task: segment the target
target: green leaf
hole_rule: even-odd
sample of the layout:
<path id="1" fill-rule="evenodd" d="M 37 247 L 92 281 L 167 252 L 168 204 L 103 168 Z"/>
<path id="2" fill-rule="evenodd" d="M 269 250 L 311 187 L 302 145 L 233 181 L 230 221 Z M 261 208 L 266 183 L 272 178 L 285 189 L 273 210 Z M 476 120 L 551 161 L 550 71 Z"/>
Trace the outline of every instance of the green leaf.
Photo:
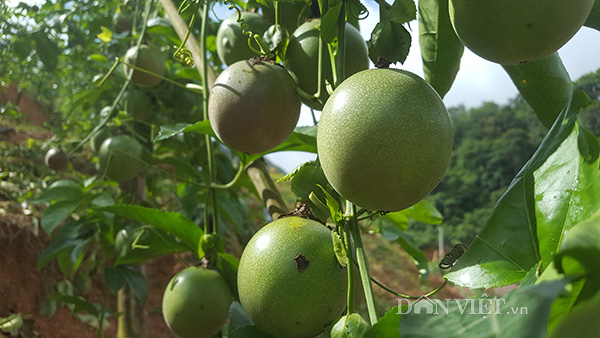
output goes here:
<path id="1" fill-rule="evenodd" d="M 333 325 L 330 332 L 328 332 L 331 338 L 358 338 L 363 336 L 370 328 L 369 324 L 364 320 L 360 314 L 356 313 L 354 313 L 347 315 L 343 316 L 335 323 Z"/>
<path id="2" fill-rule="evenodd" d="M 399 338 L 400 336 L 399 328 L 402 315 L 398 313 L 398 306 L 394 306 L 391 310 L 387 311 L 383 317 L 379 319 L 377 323 L 372 326 L 364 335 L 363 338 Z"/>
<path id="3" fill-rule="evenodd" d="M 232 332 L 227 336 L 230 338 L 272 338 L 272 337 L 263 332 L 259 329 L 254 326 L 246 326 L 239 328 Z"/>
<path id="4" fill-rule="evenodd" d="M 565 234 L 559 252 L 555 255 L 554 260 L 555 265 L 558 272 L 573 275 L 578 273 L 578 271 L 569 271 L 568 266 L 570 261 L 566 258 L 572 258 L 579 262 L 584 269 L 587 277 L 587 281 L 585 286 L 586 290 L 600 290 L 600 262 L 597 257 L 600 257 L 600 211 L 597 211 L 592 217 L 578 224 Z M 588 297 L 591 295 L 583 295 Z"/>
<path id="5" fill-rule="evenodd" d="M 161 158 L 157 158 L 153 159 L 152 164 L 167 164 L 172 166 L 174 170 L 174 174 L 183 178 L 193 178 L 198 180 L 202 180 L 203 178 L 201 174 L 196 167 L 191 164 L 190 161 L 179 157 L 170 156 L 170 157 Z"/>
<path id="6" fill-rule="evenodd" d="M 35 41 L 35 46 L 37 54 L 40 59 L 49 72 L 55 72 L 58 64 L 58 57 L 60 53 L 60 50 L 57 44 L 41 31 L 39 31 L 35 33 L 34 32 L 33 37 Z"/>
<path id="7" fill-rule="evenodd" d="M 103 63 L 107 63 L 108 61 L 108 60 L 105 55 L 99 54 L 93 54 L 89 56 L 90 59 L 96 62 Z"/>
<path id="8" fill-rule="evenodd" d="M 402 26 L 404 25 L 388 20 L 383 20 L 376 25 L 371 34 L 371 38 L 368 42 L 369 54 L 370 59 L 375 63 L 377 63 L 378 59 L 382 58 L 392 63 L 398 62 L 402 63 L 405 61 L 409 51 L 411 43 L 411 37 L 408 31 Z"/>
<path id="9" fill-rule="evenodd" d="M 600 181 L 599 162 L 600 146 L 597 138 L 579 126 L 578 121 L 569 136 L 562 143 L 533 174 L 536 206 L 535 214 L 537 222 L 537 232 L 543 269 L 553 260 L 555 253 L 560 249 L 562 236 L 569 236 L 569 231 L 574 228 L 576 224 L 592 216 L 600 207 Z"/>
<path id="10" fill-rule="evenodd" d="M 494 208 L 485 226 L 462 257 L 446 276 L 452 282 L 473 288 L 502 286 L 518 282 L 541 260 L 547 264 L 560 245 L 563 230 L 567 230 L 580 221 L 590 217 L 596 210 L 600 202 L 598 186 L 600 179 L 598 173 L 597 144 L 582 133 L 577 120 L 577 114 L 590 100 L 582 93 L 576 91 L 574 96 L 544 139 L 536 152 L 515 177 Z"/>
<path id="11" fill-rule="evenodd" d="M 116 205 L 112 206 L 98 208 L 96 210 L 110 212 L 121 217 L 143 223 L 152 225 L 182 240 L 187 246 L 190 251 L 195 252 L 200 239 L 203 233 L 199 226 L 179 213 L 173 212 L 166 212 L 158 209 L 154 209 L 133 205 Z"/>
<path id="12" fill-rule="evenodd" d="M 346 248 L 340 236 L 337 232 L 333 231 L 331 232 L 334 251 L 337 259 L 340 266 L 345 267 L 348 265 L 348 257 L 347 253 Z"/>
<path id="13" fill-rule="evenodd" d="M 320 186 L 321 190 L 326 198 L 326 204 L 329 209 L 329 216 L 334 223 L 339 223 L 343 218 L 342 212 L 340 211 L 340 207 L 338 202 L 324 187 Z"/>
<path id="14" fill-rule="evenodd" d="M 39 196 L 32 200 L 32 203 L 39 203 L 56 201 L 63 200 L 80 200 L 84 197 L 85 193 L 82 185 L 76 182 L 69 180 L 61 180 L 56 182 L 42 192 Z"/>
<path id="15" fill-rule="evenodd" d="M 116 294 L 125 284 L 125 278 L 123 274 L 117 266 L 104 266 L 104 279 L 105 283 L 109 290 L 112 294 Z"/>
<path id="16" fill-rule="evenodd" d="M 440 224 L 444 218 L 441 214 L 430 201 L 422 200 L 405 211 L 406 215 L 421 223 L 434 224 Z"/>
<path id="17" fill-rule="evenodd" d="M 408 223 L 407 211 L 405 210 L 389 213 L 388 212 L 385 216 L 386 219 L 393 223 L 393 224 L 397 229 L 401 231 L 405 231 L 407 229 Z"/>
<path id="18" fill-rule="evenodd" d="M 399 236 L 396 242 L 408 253 L 415 264 L 419 270 L 420 278 L 424 280 L 428 278 L 429 274 L 428 260 L 426 256 L 422 250 L 415 244 L 413 238 L 409 235 L 403 232 L 399 232 Z"/>
<path id="19" fill-rule="evenodd" d="M 598 313 L 600 313 L 600 292 L 597 292 L 594 298 L 584 301 L 579 304 L 563 319 L 555 331 L 551 335 L 552 338 L 572 337 L 595 337 L 600 331 L 600 321 L 598 321 Z"/>
<path id="20" fill-rule="evenodd" d="M 457 75 L 464 50 L 464 46 L 458 38 L 451 24 L 448 9 L 448 1 L 428 0 L 419 0 L 419 41 L 423 64 L 425 78 L 439 94 L 443 98 L 450 89 Z"/>
<path id="21" fill-rule="evenodd" d="M 244 225 L 245 220 L 247 216 L 246 213 L 239 200 L 238 197 L 229 190 L 221 190 L 217 191 L 217 195 L 219 215 L 224 217 L 227 222 L 234 226 L 237 232 L 243 231 Z"/>
<path id="22" fill-rule="evenodd" d="M 555 53 L 545 59 L 514 66 L 503 66 L 521 95 L 534 110 L 538 118 L 546 127 L 550 128 L 571 97 L 573 90 L 573 86 L 569 75 L 558 53 Z"/>
<path id="23" fill-rule="evenodd" d="M 237 275 L 238 271 L 239 261 L 236 257 L 229 254 L 219 253 L 217 260 L 217 268 L 220 273 L 226 280 L 236 300 L 239 300 L 239 297 L 237 283 Z"/>
<path id="24" fill-rule="evenodd" d="M 101 28 L 102 32 L 98 34 L 97 33 L 97 38 L 101 40 L 102 42 L 107 43 L 111 42 L 112 40 L 112 31 L 109 29 L 103 26 Z"/>
<path id="25" fill-rule="evenodd" d="M 132 289 L 134 294 L 140 301 L 145 302 L 147 298 L 148 292 L 146 281 L 139 268 L 128 265 L 119 265 L 117 267 L 125 280 L 125 281 Z"/>
<path id="26" fill-rule="evenodd" d="M 413 0 L 395 0 L 391 7 L 387 9 L 386 13 L 389 20 L 401 24 L 406 23 L 416 19 L 417 9 Z"/>
<path id="27" fill-rule="evenodd" d="M 418 302 L 411 305 L 404 311 L 400 325 L 400 331 L 403 336 L 434 337 L 438 338 L 451 337 L 477 338 L 484 337 L 544 337 L 550 307 L 552 303 L 561 293 L 568 282 L 564 279 L 516 289 L 504 298 L 465 299 L 449 301 L 422 299 Z M 415 304 L 423 304 L 417 308 Z M 415 312 L 420 309 L 419 313 Z"/>
<path id="28" fill-rule="evenodd" d="M 321 20 L 321 24 L 319 29 L 322 37 L 326 43 L 331 43 L 337 38 L 338 30 L 338 21 L 340 17 L 340 13 L 342 2 L 339 3 L 329 8 Z"/>
<path id="29" fill-rule="evenodd" d="M 291 181 L 291 190 L 297 202 L 309 200 L 310 193 L 314 191 L 319 190 L 318 185 L 326 187 L 328 182 L 320 165 L 316 162 L 307 162 L 299 166 L 292 172 Z"/>
<path id="30" fill-rule="evenodd" d="M 117 257 L 115 264 L 137 264 L 146 262 L 151 259 L 158 258 L 170 254 L 187 250 L 188 248 L 186 244 L 162 230 L 147 226 L 143 227 L 137 227 L 132 225 L 120 230 L 115 239 L 115 250 Z"/>
<path id="31" fill-rule="evenodd" d="M 555 300 L 550 309 L 550 311 L 547 328 L 548 333 L 552 333 L 560 322 L 570 311 L 577 301 L 584 285 L 586 281 L 584 278 L 570 283 L 561 296 Z M 537 284 L 564 279 L 565 275 L 558 272 L 553 263 L 551 263 L 534 283 Z M 583 271 L 577 262 L 570 260 L 565 265 L 570 273 L 579 273 L 583 274 L 586 271 Z M 519 287 L 521 287 L 522 283 L 519 283 Z M 537 270 L 536 266 L 533 270 Z"/>
<path id="32" fill-rule="evenodd" d="M 38 258 L 37 268 L 39 269 L 50 261 L 58 256 L 62 252 L 67 252 L 76 246 L 80 246 L 84 243 L 89 242 L 90 239 L 93 238 L 94 232 L 84 223 L 68 222 L 57 230 L 50 244 L 43 251 Z"/>
<path id="33" fill-rule="evenodd" d="M 595 0 L 592 10 L 589 16 L 584 24 L 585 26 L 598 30 L 600 30 L 600 0 Z"/>
<path id="34" fill-rule="evenodd" d="M 33 48 L 33 44 L 31 39 L 25 38 L 18 38 L 13 42 L 12 46 L 13 50 L 22 62 L 24 60 L 30 55 Z"/>
<path id="35" fill-rule="evenodd" d="M 82 202 L 81 200 L 63 200 L 55 203 L 49 206 L 44 212 L 41 218 L 41 225 L 45 232 L 50 236 L 58 226 L 69 217 L 72 215 Z"/>
<path id="36" fill-rule="evenodd" d="M 95 316 L 99 316 L 99 311 L 97 307 L 83 298 L 79 296 L 75 296 L 64 294 L 55 294 L 48 297 L 49 300 L 69 304 L 74 305 L 72 311 L 76 313 L 81 312 L 87 312 Z"/>
<path id="37" fill-rule="evenodd" d="M 235 301 L 231 305 L 229 311 L 229 315 L 230 321 L 228 331 L 228 337 L 235 331 L 240 328 L 253 325 L 252 321 L 243 308 L 239 302 Z"/>

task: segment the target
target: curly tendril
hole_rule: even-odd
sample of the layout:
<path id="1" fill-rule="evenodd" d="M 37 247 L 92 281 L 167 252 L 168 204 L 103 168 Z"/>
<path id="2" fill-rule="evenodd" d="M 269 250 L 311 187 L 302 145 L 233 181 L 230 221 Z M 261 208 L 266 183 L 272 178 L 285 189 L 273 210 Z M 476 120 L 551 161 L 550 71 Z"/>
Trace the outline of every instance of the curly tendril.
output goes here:
<path id="1" fill-rule="evenodd" d="M 464 253 L 467 248 L 467 246 L 461 243 L 458 243 L 453 247 L 451 251 L 446 254 L 439 264 L 440 269 L 448 269 L 452 267 L 461 257 Z"/>
<path id="2" fill-rule="evenodd" d="M 351 4 L 355 6 L 350 6 L 350 12 L 353 17 L 359 20 L 363 20 L 367 18 L 369 16 L 369 12 L 366 6 L 359 1 L 356 1 Z M 358 9 L 358 13 L 355 12 L 356 9 Z"/>
<path id="3" fill-rule="evenodd" d="M 189 67 L 190 67 L 194 66 L 195 62 L 194 63 L 192 52 L 187 49 L 183 47 L 183 45 L 180 46 L 176 48 L 178 48 L 173 55 L 173 58 Z"/>
<path id="4" fill-rule="evenodd" d="M 259 55 L 264 55 L 268 57 L 272 54 L 268 47 L 259 34 L 255 34 L 247 29 L 248 27 L 242 17 L 240 8 L 236 6 L 233 2 L 229 0 L 225 0 L 223 4 L 228 5 L 229 10 L 235 9 L 237 16 L 236 22 L 239 24 L 242 29 L 242 33 L 248 37 L 248 47 L 255 53 Z M 253 47 L 251 43 L 253 38 L 256 42 L 260 49 L 260 51 Z"/>
<path id="5" fill-rule="evenodd" d="M 191 19 L 185 37 L 181 43 L 177 48 L 173 55 L 174 59 L 190 67 L 194 66 L 194 62 L 192 53 L 184 47 L 188 39 L 196 18 L 196 14 L 201 3 L 201 0 L 184 0 L 181 4 L 178 9 L 178 15 L 189 9 L 193 5 L 194 5 L 192 18 Z"/>

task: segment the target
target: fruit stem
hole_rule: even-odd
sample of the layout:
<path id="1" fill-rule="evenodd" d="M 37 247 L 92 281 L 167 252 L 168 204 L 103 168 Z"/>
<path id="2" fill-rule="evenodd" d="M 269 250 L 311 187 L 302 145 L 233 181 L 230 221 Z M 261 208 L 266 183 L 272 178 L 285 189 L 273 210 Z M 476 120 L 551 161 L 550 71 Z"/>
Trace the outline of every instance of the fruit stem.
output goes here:
<path id="1" fill-rule="evenodd" d="M 335 68 L 333 68 L 334 64 L 332 64 L 332 69 L 335 69 L 334 84 L 334 89 L 346 78 L 345 69 L 346 38 L 346 32 L 345 28 L 346 24 L 346 19 L 345 15 L 346 9 L 346 2 L 342 0 L 342 5 L 340 11 L 340 15 L 338 19 L 338 37 L 337 35 L 338 43 L 337 51 L 335 57 L 330 59 L 335 60 Z"/>
<path id="2" fill-rule="evenodd" d="M 205 1 L 203 4 L 202 13 L 202 23 L 200 35 L 202 59 L 202 74 L 206 75 L 208 72 L 208 63 L 206 59 L 207 51 L 207 32 L 209 8 L 209 1 Z M 215 180 L 214 150 L 211 135 L 205 135 L 205 140 L 207 149 L 207 153 L 209 184 L 212 184 Z M 204 120 L 208 120 L 208 108 L 209 86 L 207 75 L 202 77 L 203 109 L 203 114 Z M 212 232 L 216 233 L 218 228 L 217 205 L 217 199 L 216 190 L 210 187 L 208 192 L 211 196 L 213 213 L 212 224 Z"/>
<path id="3" fill-rule="evenodd" d="M 349 201 L 346 201 L 346 216 L 355 246 L 355 253 L 359 269 L 366 300 L 368 312 L 371 324 L 372 325 L 376 324 L 378 321 L 376 306 L 368 268 L 366 254 L 365 254 L 359 228 L 357 219 L 355 215 L 356 211 L 356 206 Z"/>
<path id="4" fill-rule="evenodd" d="M 347 306 L 347 314 L 355 313 L 354 304 L 354 286 L 355 282 L 354 277 L 354 267 L 353 260 L 352 247 L 351 242 L 352 244 L 351 235 L 349 229 L 342 228 L 343 232 L 348 260 L 347 268 L 348 278 Z"/>
<path id="5" fill-rule="evenodd" d="M 185 85 L 161 75 L 157 74 L 153 72 L 136 66 L 131 64 L 124 61 L 119 61 L 123 64 L 128 66 L 135 70 L 148 74 L 152 75 L 170 83 L 178 86 L 183 88 L 187 90 L 190 90 Z"/>

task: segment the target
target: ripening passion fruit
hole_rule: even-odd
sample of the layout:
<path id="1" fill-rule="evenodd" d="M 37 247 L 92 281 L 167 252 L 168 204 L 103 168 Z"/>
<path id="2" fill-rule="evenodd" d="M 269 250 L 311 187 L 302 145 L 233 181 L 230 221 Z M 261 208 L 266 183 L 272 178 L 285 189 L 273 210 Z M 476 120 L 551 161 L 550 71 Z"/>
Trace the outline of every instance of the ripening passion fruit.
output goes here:
<path id="1" fill-rule="evenodd" d="M 232 149 L 240 152 L 256 154 L 268 151 L 278 146 L 291 134 L 295 127 L 299 118 L 301 102 L 296 89 L 296 83 L 283 67 L 269 62 L 255 59 L 248 61 L 238 61 L 224 70 L 217 78 L 209 96 L 208 111 L 210 121 L 213 129 L 222 142 Z"/>
<path id="2" fill-rule="evenodd" d="M 589 16 L 594 0 L 489 0 L 485 1 L 477 0 L 450 0 L 449 7 L 451 22 L 458 36 L 465 46 L 481 57 L 494 62 L 505 65 L 516 65 L 545 58 L 555 52 L 574 36 Z"/>
<path id="3" fill-rule="evenodd" d="M 334 91 L 324 107 L 318 127 L 317 139 L 318 155 L 325 175 L 335 190 L 345 198 L 363 208 L 376 211 L 397 211 L 410 207 L 426 196 L 441 180 L 449 163 L 452 147 L 452 128 L 446 108 L 436 91 L 424 80 L 413 73 L 396 69 L 372 69 L 357 73 L 344 81 Z"/>

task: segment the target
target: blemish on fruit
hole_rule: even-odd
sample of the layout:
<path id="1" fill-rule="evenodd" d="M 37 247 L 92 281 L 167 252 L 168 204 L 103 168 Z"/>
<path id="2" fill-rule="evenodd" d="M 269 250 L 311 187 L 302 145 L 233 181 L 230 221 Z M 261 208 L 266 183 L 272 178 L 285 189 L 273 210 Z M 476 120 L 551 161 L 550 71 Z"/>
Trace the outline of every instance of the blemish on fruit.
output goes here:
<path id="1" fill-rule="evenodd" d="M 304 255 L 300 254 L 299 254 L 293 259 L 295 260 L 298 272 L 302 272 L 307 269 L 307 268 L 309 265 L 309 261 Z"/>

